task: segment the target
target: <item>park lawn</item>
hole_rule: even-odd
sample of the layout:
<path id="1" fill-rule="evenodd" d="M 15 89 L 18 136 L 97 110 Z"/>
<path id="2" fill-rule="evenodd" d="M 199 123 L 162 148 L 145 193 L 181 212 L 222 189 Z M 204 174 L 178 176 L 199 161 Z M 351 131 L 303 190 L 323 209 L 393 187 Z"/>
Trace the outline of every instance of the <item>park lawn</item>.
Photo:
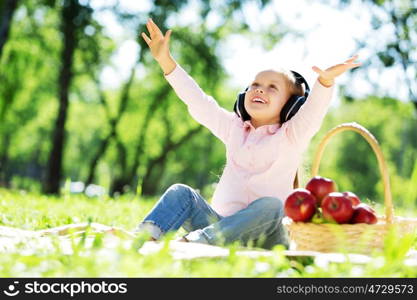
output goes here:
<path id="1" fill-rule="evenodd" d="M 144 244 L 145 238 L 140 237 L 133 242 L 123 240 L 109 247 L 104 241 L 105 237 L 98 235 L 88 247 L 85 239 L 74 239 L 71 244 L 72 253 L 65 253 L 57 246 L 52 251 L 36 244 L 28 250 L 28 245 L 17 246 L 15 251 L 0 254 L 0 277 L 7 277 L 417 277 L 416 262 L 410 264 L 406 257 L 408 250 L 417 250 L 417 238 L 413 236 L 400 240 L 395 237 L 391 237 L 384 252 L 375 252 L 368 264 L 339 263 L 318 264 L 309 259 L 297 260 L 289 259 L 283 255 L 283 248 L 278 246 L 272 250 L 272 256 L 254 258 L 236 255 L 236 251 L 242 249 L 237 245 L 228 246 L 230 252 L 228 256 L 219 258 L 175 259 L 168 248 L 168 242 L 183 233 L 181 229 L 178 233 L 166 236 L 163 241 L 165 246 L 158 252 L 146 255 L 139 253 L 138 249 Z M 37 230 L 72 223 L 93 222 L 116 226 L 132 230 L 150 210 L 157 199 L 153 198 L 148 199 L 140 198 L 130 195 L 125 195 L 116 199 L 107 197 L 97 198 L 88 198 L 84 196 L 64 194 L 60 197 L 47 196 L 18 191 L 0 189 L 0 225 L 30 230 Z M 396 214 L 411 216 L 410 209 L 396 208 Z"/>

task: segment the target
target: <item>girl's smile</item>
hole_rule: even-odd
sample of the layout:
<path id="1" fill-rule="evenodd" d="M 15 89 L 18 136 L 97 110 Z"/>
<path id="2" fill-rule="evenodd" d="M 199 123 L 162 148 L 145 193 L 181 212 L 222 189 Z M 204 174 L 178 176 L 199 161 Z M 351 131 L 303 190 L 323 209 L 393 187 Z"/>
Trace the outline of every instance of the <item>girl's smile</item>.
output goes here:
<path id="1" fill-rule="evenodd" d="M 267 100 L 258 96 L 254 96 L 256 97 L 252 98 L 252 102 L 255 103 L 267 104 L 268 102 Z"/>

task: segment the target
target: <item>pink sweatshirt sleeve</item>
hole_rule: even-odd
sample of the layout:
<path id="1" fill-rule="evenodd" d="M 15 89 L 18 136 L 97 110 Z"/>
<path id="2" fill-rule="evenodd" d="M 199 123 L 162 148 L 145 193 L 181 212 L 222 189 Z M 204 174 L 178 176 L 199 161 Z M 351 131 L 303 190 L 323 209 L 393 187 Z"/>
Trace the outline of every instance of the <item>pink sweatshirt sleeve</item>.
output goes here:
<path id="1" fill-rule="evenodd" d="M 181 66 L 177 65 L 175 69 L 169 74 L 164 76 L 166 79 L 173 88 L 179 98 L 186 104 L 191 115 L 196 121 L 206 127 L 217 137 L 225 144 L 230 131 L 231 125 L 235 117 L 233 113 L 222 108 L 213 97 L 207 95 L 198 85 L 186 72 Z"/>
<path id="2" fill-rule="evenodd" d="M 332 95 L 334 84 L 330 87 L 324 87 L 317 79 L 306 101 L 295 115 L 287 122 L 286 133 L 289 139 L 303 148 L 307 146 L 312 137 L 319 131 L 323 120 L 329 108 L 332 97 Z"/>

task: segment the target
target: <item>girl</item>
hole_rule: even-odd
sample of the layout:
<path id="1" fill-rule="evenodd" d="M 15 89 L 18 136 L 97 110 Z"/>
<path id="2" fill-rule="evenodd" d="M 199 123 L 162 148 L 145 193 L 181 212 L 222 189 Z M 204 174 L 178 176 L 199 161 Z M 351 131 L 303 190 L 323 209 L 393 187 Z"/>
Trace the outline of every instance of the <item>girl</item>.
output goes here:
<path id="1" fill-rule="evenodd" d="M 235 112 L 230 112 L 220 107 L 214 99 L 203 92 L 196 83 L 173 59 L 169 51 L 170 29 L 164 36 L 153 20 L 148 20 L 147 27 L 151 37 L 142 32 L 143 37 L 150 49 L 151 53 L 162 69 L 167 80 L 181 100 L 186 104 L 191 115 L 195 120 L 205 126 L 226 145 L 226 166 L 213 196 L 212 205 L 208 204 L 203 197 L 192 188 L 183 184 L 175 184 L 168 188 L 151 211 L 139 225 L 133 233 L 122 229 L 94 223 L 72 224 L 34 232 L 17 231 L 12 228 L 0 227 L 0 234 L 7 232 L 41 236 L 54 234 L 61 235 L 84 232 L 88 228 L 93 232 L 111 233 L 122 237 L 133 238 L 140 233 L 150 234 L 152 240 L 156 240 L 169 231 L 177 230 L 182 226 L 188 233 L 180 241 L 221 245 L 237 241 L 246 244 L 252 243 L 257 246 L 269 249 L 278 243 L 288 247 L 287 235 L 281 221 L 284 215 L 283 202 L 291 191 L 294 178 L 302 157 L 311 139 L 319 129 L 330 104 L 335 78 L 350 69 L 359 66 L 355 61 L 357 56 L 324 70 L 314 66 L 313 70 L 319 75 L 310 94 L 307 83 L 300 74 L 292 71 L 278 70 L 266 70 L 258 73 L 244 93 L 240 94 L 235 105 Z"/>
<path id="2" fill-rule="evenodd" d="M 271 248 L 278 243 L 288 247 L 287 235 L 281 223 L 284 214 L 283 202 L 292 190 L 292 184 L 303 153 L 312 138 L 319 129 L 330 104 L 335 78 L 351 68 L 357 67 L 361 63 L 355 63 L 357 56 L 324 70 L 314 66 L 313 70 L 319 75 L 307 99 L 303 98 L 310 91 L 306 82 L 297 72 L 281 70 L 266 70 L 257 74 L 245 93 L 240 94 L 233 113 L 221 108 L 213 98 L 205 94 L 196 83 L 178 64 L 171 55 L 169 49 L 171 29 L 164 35 L 151 19 L 146 23 L 150 36 L 142 32 L 143 38 L 149 47 L 152 55 L 163 71 L 166 79 L 181 100 L 186 104 L 191 115 L 195 120 L 206 127 L 226 145 L 226 165 L 213 197 L 211 206 L 192 188 L 183 184 L 175 184 L 168 188 L 151 211 L 139 225 L 135 232 L 148 232 L 152 240 L 156 240 L 169 231 L 177 230 L 182 226 L 188 233 L 180 241 L 195 242 L 217 245 L 225 244 L 237 241 L 246 244 L 250 242 L 260 247 Z M 292 104 L 300 108 L 296 114 L 286 105 L 290 99 Z"/>

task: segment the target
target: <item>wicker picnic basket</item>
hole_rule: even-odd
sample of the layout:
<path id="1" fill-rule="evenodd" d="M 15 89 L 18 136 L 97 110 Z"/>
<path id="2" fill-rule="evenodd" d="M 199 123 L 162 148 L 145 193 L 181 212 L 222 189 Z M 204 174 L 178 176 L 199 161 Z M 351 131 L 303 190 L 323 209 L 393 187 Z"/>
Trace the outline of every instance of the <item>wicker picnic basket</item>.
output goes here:
<path id="1" fill-rule="evenodd" d="M 388 233 L 395 234 L 399 238 L 407 234 L 414 233 L 417 228 L 417 219 L 394 216 L 394 211 L 387 168 L 382 152 L 375 137 L 364 127 L 356 123 L 343 123 L 330 130 L 322 140 L 315 155 L 312 168 L 312 176 L 318 175 L 319 164 L 325 148 L 330 139 L 337 133 L 345 131 L 353 131 L 359 133 L 371 146 L 377 157 L 380 172 L 383 178 L 385 214 L 384 216 L 378 216 L 378 222 L 372 225 L 368 224 L 318 224 L 310 222 L 294 222 L 288 216 L 284 218 L 283 223 L 288 232 L 290 241 L 290 250 L 296 250 L 326 252 L 334 252 L 357 253 L 368 254 L 375 249 L 384 249 L 384 240 Z"/>

